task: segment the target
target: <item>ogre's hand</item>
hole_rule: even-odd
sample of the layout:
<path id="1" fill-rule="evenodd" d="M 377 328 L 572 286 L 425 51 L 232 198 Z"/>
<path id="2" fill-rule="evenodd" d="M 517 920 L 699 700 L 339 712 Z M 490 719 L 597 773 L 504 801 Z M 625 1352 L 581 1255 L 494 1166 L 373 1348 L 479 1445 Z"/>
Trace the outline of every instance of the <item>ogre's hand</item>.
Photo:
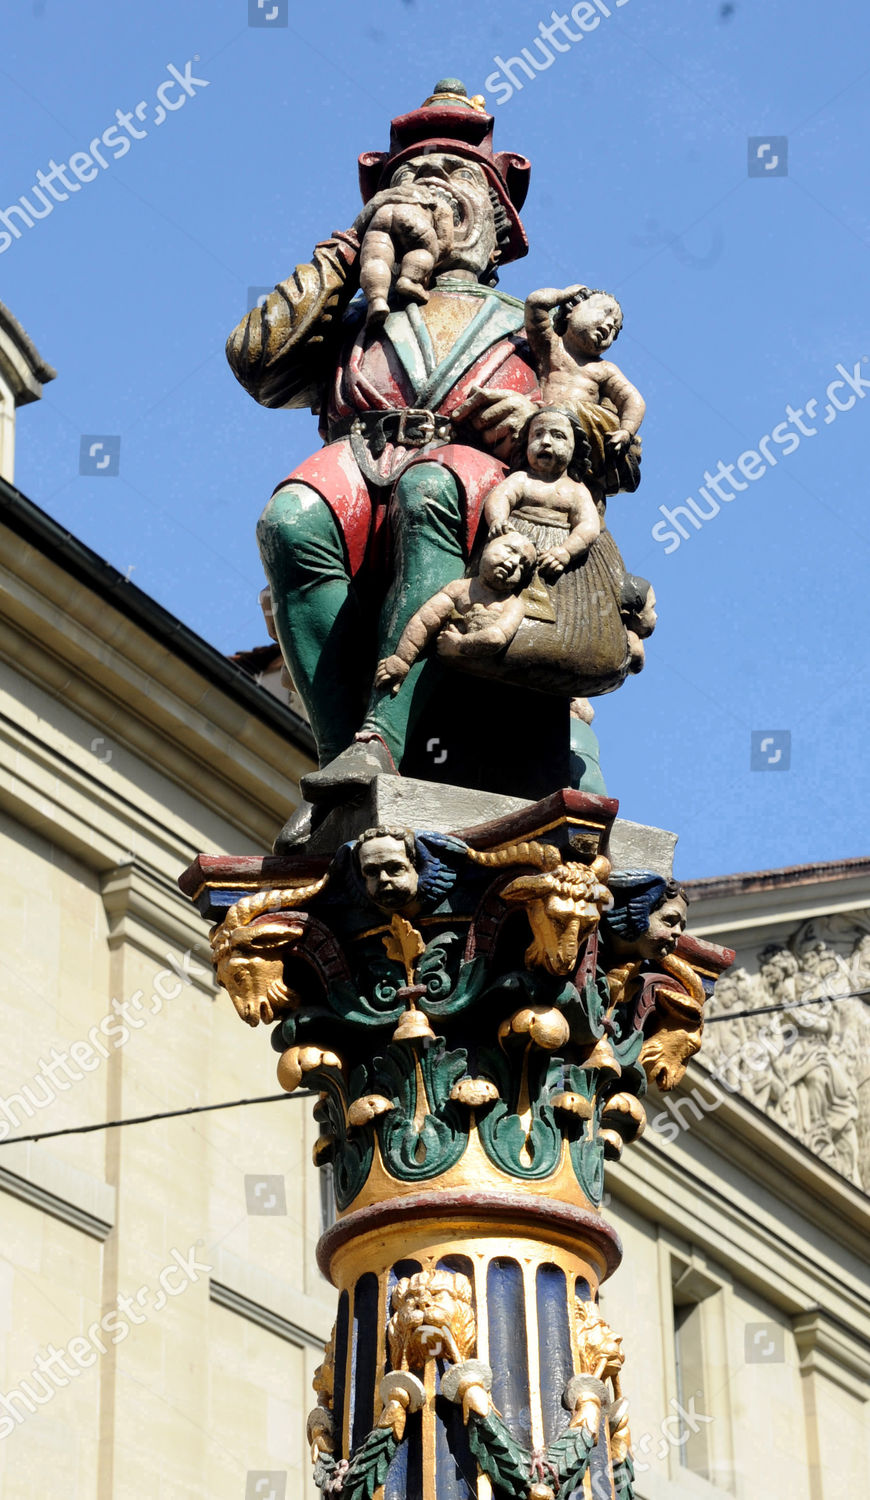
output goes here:
<path id="1" fill-rule="evenodd" d="M 528 397 L 517 392 L 472 386 L 467 399 L 450 414 L 455 421 L 468 421 L 481 433 L 488 445 L 493 446 L 508 438 L 515 442 L 530 419 L 538 409 L 538 405 Z"/>
<path id="2" fill-rule="evenodd" d="M 397 694 L 410 669 L 407 663 L 397 655 L 392 655 L 379 661 L 375 674 L 375 685 L 382 689 L 389 689 L 393 697 Z"/>

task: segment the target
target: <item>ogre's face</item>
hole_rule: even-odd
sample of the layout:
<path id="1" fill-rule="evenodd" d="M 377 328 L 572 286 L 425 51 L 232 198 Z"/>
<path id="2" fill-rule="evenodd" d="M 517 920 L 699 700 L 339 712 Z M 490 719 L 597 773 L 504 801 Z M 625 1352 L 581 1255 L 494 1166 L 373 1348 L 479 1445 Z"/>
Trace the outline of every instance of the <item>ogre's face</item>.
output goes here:
<path id="1" fill-rule="evenodd" d="M 400 165 L 393 174 L 390 185 L 429 184 L 451 199 L 454 221 L 454 241 L 452 249 L 445 252 L 435 268 L 436 274 L 454 269 L 469 270 L 479 277 L 494 261 L 496 249 L 496 235 L 493 211 L 486 176 L 479 165 L 462 157 L 438 152 L 411 158 Z"/>

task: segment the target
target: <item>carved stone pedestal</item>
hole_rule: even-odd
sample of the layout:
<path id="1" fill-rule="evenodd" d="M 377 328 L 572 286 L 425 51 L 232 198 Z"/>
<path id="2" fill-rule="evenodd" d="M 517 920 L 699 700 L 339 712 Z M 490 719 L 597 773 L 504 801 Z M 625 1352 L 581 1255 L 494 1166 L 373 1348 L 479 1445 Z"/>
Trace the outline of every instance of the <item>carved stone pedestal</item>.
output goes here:
<path id="1" fill-rule="evenodd" d="M 230 859 L 201 857 L 182 879 L 182 888 L 216 924 L 211 938 L 218 977 L 249 1024 L 272 1023 L 281 1086 L 319 1089 L 317 1164 L 332 1164 L 338 1219 L 319 1244 L 320 1264 L 340 1293 L 335 1333 L 318 1374 L 308 1433 L 321 1492 L 349 1500 L 578 1500 L 581 1495 L 627 1500 L 632 1493 L 627 1406 L 620 1389 L 621 1344 L 596 1311 L 597 1288 L 619 1263 L 620 1243 L 600 1212 L 604 1164 L 644 1129 L 647 1076 L 671 1089 L 700 1043 L 704 999 L 733 954 L 684 935 L 685 901 L 662 871 L 662 834 L 651 830 L 652 868 L 613 869 L 615 801 L 564 791 L 462 832 L 358 823 L 332 855 Z M 636 859 L 644 834 L 635 828 L 627 843 Z"/>
<path id="2" fill-rule="evenodd" d="M 421 1407 L 408 1416 L 403 1439 L 385 1479 L 384 1500 L 405 1500 L 406 1495 L 451 1500 L 493 1493 L 526 1496 L 536 1473 L 558 1493 L 571 1474 L 580 1480 L 588 1458 L 604 1496 L 613 1494 L 611 1434 L 623 1416 L 597 1376 L 573 1389 L 575 1371 L 593 1375 L 598 1351 L 589 1347 L 590 1327 L 611 1342 L 621 1364 L 618 1344 L 591 1311 L 601 1280 L 618 1265 L 618 1239 L 595 1213 L 538 1194 L 509 1192 L 473 1136 L 453 1185 L 437 1180 L 428 1191 L 354 1211 L 341 1220 L 320 1243 L 320 1264 L 340 1290 L 331 1421 L 334 1453 L 359 1455 L 388 1404 L 393 1378 L 383 1370 L 407 1367 L 422 1383 Z M 617 1465 L 626 1458 L 624 1434 L 617 1434 Z M 583 1395 L 582 1425 L 572 1399 Z"/>

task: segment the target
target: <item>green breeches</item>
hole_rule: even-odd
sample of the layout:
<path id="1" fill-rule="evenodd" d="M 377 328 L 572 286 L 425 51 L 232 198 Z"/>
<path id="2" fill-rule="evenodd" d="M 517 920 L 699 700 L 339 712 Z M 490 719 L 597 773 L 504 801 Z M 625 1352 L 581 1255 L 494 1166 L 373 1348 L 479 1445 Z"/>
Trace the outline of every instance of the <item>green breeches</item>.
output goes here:
<path id="1" fill-rule="evenodd" d="M 407 621 L 437 590 L 464 573 L 464 516 L 458 484 L 449 470 L 436 463 L 419 463 L 406 470 L 396 484 L 390 507 L 393 573 L 378 619 L 374 608 L 367 608 L 351 576 L 339 524 L 326 502 L 304 483 L 289 483 L 271 498 L 258 524 L 258 543 L 272 595 L 275 622 L 281 648 L 311 721 L 321 765 L 325 765 L 350 744 L 358 730 L 382 736 L 399 766 L 408 733 L 442 668 L 433 656 L 414 665 L 396 697 L 371 688 L 376 661 L 394 651 Z"/>

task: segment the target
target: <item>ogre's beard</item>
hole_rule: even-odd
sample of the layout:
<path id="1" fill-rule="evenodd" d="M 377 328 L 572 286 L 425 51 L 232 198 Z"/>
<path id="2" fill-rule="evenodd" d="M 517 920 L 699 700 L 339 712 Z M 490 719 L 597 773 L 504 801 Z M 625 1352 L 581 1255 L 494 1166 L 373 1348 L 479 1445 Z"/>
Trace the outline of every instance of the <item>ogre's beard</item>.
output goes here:
<path id="1" fill-rule="evenodd" d="M 492 206 L 486 186 L 463 180 L 445 185 L 453 201 L 454 241 L 452 249 L 445 254 L 436 266 L 436 273 L 456 269 L 469 270 L 478 276 L 492 264 L 496 247 L 496 233 Z"/>

